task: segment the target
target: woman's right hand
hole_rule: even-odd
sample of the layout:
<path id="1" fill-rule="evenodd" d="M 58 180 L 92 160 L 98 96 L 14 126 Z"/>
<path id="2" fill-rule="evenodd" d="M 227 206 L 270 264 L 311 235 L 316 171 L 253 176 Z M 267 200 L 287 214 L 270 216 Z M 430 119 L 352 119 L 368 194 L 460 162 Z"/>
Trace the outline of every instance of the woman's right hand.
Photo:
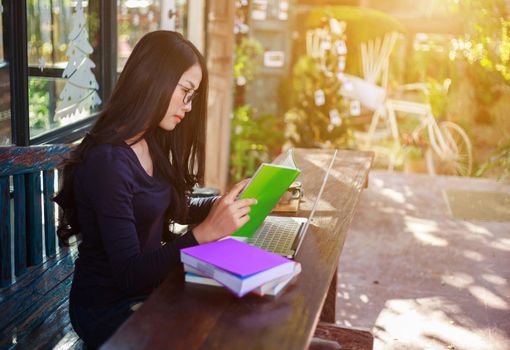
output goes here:
<path id="1" fill-rule="evenodd" d="M 249 221 L 250 206 L 258 202 L 254 199 L 236 199 L 239 193 L 242 191 L 249 181 L 249 179 L 245 179 L 235 185 L 231 191 L 217 200 L 214 204 L 205 220 L 193 229 L 193 233 L 199 244 L 215 241 L 232 234 L 247 222 Z"/>

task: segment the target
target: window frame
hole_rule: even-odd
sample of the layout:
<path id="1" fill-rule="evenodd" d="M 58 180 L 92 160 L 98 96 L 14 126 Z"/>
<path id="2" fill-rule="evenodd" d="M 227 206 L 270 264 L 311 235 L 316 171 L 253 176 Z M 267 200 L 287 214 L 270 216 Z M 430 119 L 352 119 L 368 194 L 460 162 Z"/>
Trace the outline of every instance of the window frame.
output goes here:
<path id="1" fill-rule="evenodd" d="M 27 0 L 1 0 L 4 8 L 3 16 L 4 26 L 3 30 L 5 43 L 4 47 L 5 55 L 8 59 L 10 74 L 11 112 L 11 130 L 13 145 L 22 146 L 55 143 L 70 143 L 83 137 L 98 117 L 98 112 L 84 119 L 63 127 L 58 128 L 32 138 L 30 138 L 29 121 L 28 76 L 58 78 L 62 77 L 63 69 L 47 67 L 42 73 L 37 67 L 28 66 L 27 45 Z M 99 94 L 103 102 L 107 101 L 111 93 L 117 77 L 116 71 L 117 51 L 117 0 L 102 0 L 98 4 L 100 24 L 100 39 L 101 51 L 99 57 L 101 65 L 98 78 L 99 88 Z"/>

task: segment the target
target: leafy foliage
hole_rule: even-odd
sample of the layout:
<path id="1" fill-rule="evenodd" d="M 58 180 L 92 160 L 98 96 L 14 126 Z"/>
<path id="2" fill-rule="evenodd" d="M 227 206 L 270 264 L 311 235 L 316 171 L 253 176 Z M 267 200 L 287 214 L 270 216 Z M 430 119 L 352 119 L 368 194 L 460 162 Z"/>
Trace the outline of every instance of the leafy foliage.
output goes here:
<path id="1" fill-rule="evenodd" d="M 260 63 L 264 50 L 260 42 L 252 38 L 245 37 L 241 39 L 240 44 L 236 46 L 235 53 L 234 74 L 234 78 L 238 79 L 242 77 L 248 81 L 253 79 L 260 66 Z"/>
<path id="2" fill-rule="evenodd" d="M 392 58 L 406 63 L 406 75 L 404 81 L 408 83 L 423 82 L 429 83 L 429 95 L 424 99 L 431 104 L 434 115 L 440 119 L 454 121 L 466 131 L 473 143 L 475 167 L 479 165 L 478 175 L 497 177 L 505 172 L 501 157 L 497 157 L 501 144 L 510 137 L 510 127 L 507 110 L 510 103 L 510 23 L 510 9 L 506 0 L 447 0 L 445 8 L 452 23 L 452 33 L 421 34 L 416 35 L 409 55 Z M 392 81 L 389 86 L 399 85 L 397 81 Z M 445 88 L 445 82 L 451 82 L 449 89 Z M 493 154 L 487 161 L 487 153 Z M 395 74 L 390 74 L 390 78 L 395 78 Z"/>
<path id="3" fill-rule="evenodd" d="M 337 126 L 331 126 L 329 112 L 335 108 L 340 114 L 346 110 L 339 92 L 341 85 L 339 81 L 333 76 L 329 76 L 320 71 L 314 61 L 309 56 L 302 56 L 294 66 L 292 79 L 289 89 L 291 96 L 291 108 L 285 113 L 286 131 L 286 136 L 290 143 L 296 146 L 303 147 L 345 147 L 349 139 L 345 123 Z M 317 106 L 315 99 L 315 93 L 319 90 L 323 90 L 325 97 L 325 104 Z"/>
<path id="4" fill-rule="evenodd" d="M 510 140 L 508 140 L 499 146 L 492 154 L 489 160 L 480 166 L 475 175 L 478 176 L 485 176 L 491 173 L 495 173 L 499 180 L 510 179 Z"/>
<path id="5" fill-rule="evenodd" d="M 453 59 L 461 57 L 471 64 L 477 64 L 485 70 L 489 72 L 497 72 L 505 81 L 510 82 L 510 11 L 508 8 L 508 2 L 504 0 L 465 0 L 461 1 L 453 1 L 457 5 L 456 10 L 463 19 L 466 26 L 465 30 L 466 34 L 456 40 L 450 53 L 450 57 Z"/>
<path id="6" fill-rule="evenodd" d="M 266 162 L 279 152 L 279 148 L 283 143 L 283 125 L 278 125 L 279 119 L 272 115 L 255 116 L 256 111 L 252 106 L 245 104 L 244 93 L 245 85 L 253 79 L 260 66 L 264 50 L 261 44 L 255 39 L 243 35 L 238 41 L 235 51 L 234 71 L 235 87 L 234 113 L 231 122 L 230 180 L 236 182 L 252 175 L 261 162 Z"/>
<path id="7" fill-rule="evenodd" d="M 294 65 L 292 76 L 287 89 L 289 93 L 289 107 L 285 115 L 286 127 L 286 136 L 291 144 L 301 147 L 332 147 L 355 148 L 353 137 L 353 125 L 349 117 L 348 101 L 340 95 L 341 81 L 336 75 L 326 73 L 319 67 L 315 61 L 306 55 L 302 55 Z M 361 65 L 359 53 L 359 47 L 361 43 L 374 38 L 383 36 L 385 33 L 405 31 L 402 25 L 390 16 L 378 11 L 364 8 L 344 6 L 317 7 L 309 13 L 304 22 L 304 29 L 319 28 L 327 29 L 330 17 L 346 23 L 346 44 L 348 49 L 346 59 L 346 72 L 352 74 L 361 76 Z M 317 103 L 316 96 L 318 92 L 324 94 L 325 100 L 323 104 Z M 340 118 L 340 122 L 333 123 L 336 112 Z M 304 49 L 305 43 L 297 43 Z"/>
<path id="8" fill-rule="evenodd" d="M 29 100 L 30 104 L 29 113 L 30 111 L 29 119 L 30 129 L 35 131 L 42 130 L 49 128 L 49 111 L 48 107 L 50 98 L 49 97 L 49 81 L 44 79 L 29 79 Z"/>
<path id="9" fill-rule="evenodd" d="M 259 117 L 254 116 L 255 109 L 249 105 L 245 105 L 235 108 L 231 125 L 232 129 L 231 138 L 230 165 L 231 173 L 231 179 L 236 182 L 252 175 L 261 162 L 270 162 L 281 150 L 281 146 L 284 142 L 283 132 L 284 126 L 283 120 L 273 115 L 263 115 Z"/>

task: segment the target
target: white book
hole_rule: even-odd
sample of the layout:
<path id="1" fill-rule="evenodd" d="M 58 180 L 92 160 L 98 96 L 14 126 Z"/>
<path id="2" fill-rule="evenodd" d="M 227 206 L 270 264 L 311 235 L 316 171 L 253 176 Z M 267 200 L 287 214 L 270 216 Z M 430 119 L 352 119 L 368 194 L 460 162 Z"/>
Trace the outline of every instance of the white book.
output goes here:
<path id="1" fill-rule="evenodd" d="M 297 275 L 301 272 L 301 266 L 299 263 L 295 263 L 294 271 L 290 274 L 276 279 L 265 284 L 253 290 L 253 294 L 254 293 L 260 296 L 268 295 L 271 296 L 275 296 L 281 292 L 290 282 L 294 280 Z M 222 287 L 223 285 L 213 279 L 206 276 L 198 270 L 188 265 L 184 264 L 185 276 L 185 282 L 213 286 Z"/>
<path id="2" fill-rule="evenodd" d="M 220 283 L 211 278 L 202 275 L 198 273 L 189 272 L 185 272 L 185 281 L 191 283 L 206 285 L 219 287 L 223 287 L 224 286 Z"/>

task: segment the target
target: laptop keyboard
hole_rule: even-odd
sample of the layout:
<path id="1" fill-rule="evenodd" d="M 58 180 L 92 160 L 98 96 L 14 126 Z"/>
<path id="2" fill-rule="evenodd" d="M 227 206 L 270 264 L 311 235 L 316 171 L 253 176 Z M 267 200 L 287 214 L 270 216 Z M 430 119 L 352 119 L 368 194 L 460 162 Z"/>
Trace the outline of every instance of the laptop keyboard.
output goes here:
<path id="1" fill-rule="evenodd" d="M 266 219 L 253 236 L 248 239 L 247 243 L 258 247 L 265 250 L 270 251 L 283 256 L 291 256 L 295 253 L 292 247 L 296 236 L 299 231 L 299 228 L 302 224 L 286 217 L 267 217 Z"/>

